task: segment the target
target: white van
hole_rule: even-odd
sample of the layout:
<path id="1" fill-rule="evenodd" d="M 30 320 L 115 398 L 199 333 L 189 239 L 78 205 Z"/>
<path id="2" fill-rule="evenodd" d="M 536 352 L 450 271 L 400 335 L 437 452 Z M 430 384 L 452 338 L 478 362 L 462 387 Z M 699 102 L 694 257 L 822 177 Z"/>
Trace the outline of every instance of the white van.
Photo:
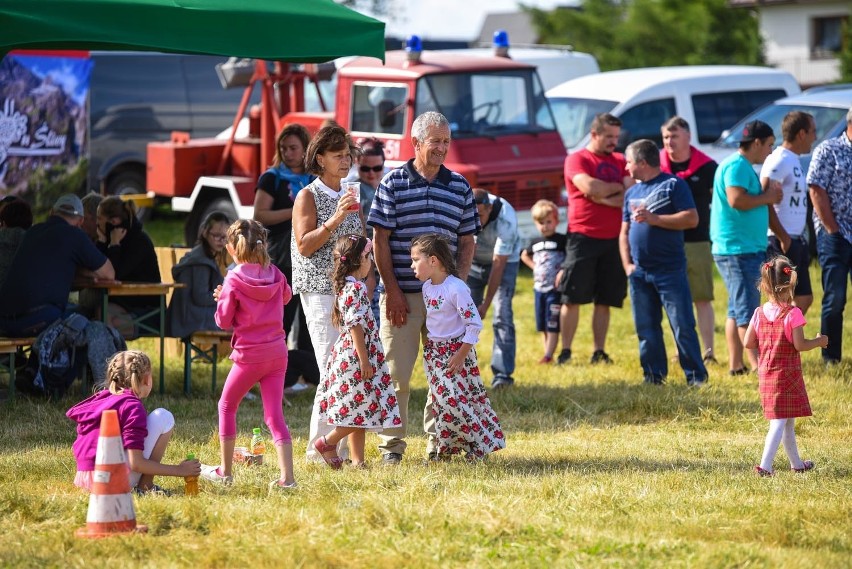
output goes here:
<path id="1" fill-rule="evenodd" d="M 605 72 L 576 78 L 547 91 L 557 124 L 569 153 L 582 148 L 588 143 L 590 124 L 596 114 L 607 112 L 619 117 L 623 123 L 618 148 L 620 152 L 631 142 L 638 139 L 650 139 L 662 146 L 660 125 L 673 116 L 681 116 L 690 124 L 693 144 L 710 155 L 713 151 L 713 144 L 723 131 L 754 110 L 779 98 L 799 93 L 801 89 L 791 73 L 766 67 L 744 66 L 675 66 L 671 67 L 645 68 Z"/>

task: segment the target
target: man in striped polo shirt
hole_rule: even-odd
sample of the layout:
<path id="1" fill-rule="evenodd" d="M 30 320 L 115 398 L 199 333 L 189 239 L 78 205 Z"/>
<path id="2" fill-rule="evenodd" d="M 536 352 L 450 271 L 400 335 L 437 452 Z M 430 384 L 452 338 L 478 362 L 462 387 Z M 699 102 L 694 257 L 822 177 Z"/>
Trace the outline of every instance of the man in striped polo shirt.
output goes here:
<path id="1" fill-rule="evenodd" d="M 459 278 L 466 280 L 471 265 L 474 249 L 474 236 L 481 228 L 470 184 L 461 176 L 443 166 L 451 140 L 449 123 L 442 114 L 429 111 L 417 117 L 412 126 L 412 141 L 416 157 L 385 175 L 377 190 L 369 215 L 368 224 L 374 228 L 374 246 L 376 262 L 385 291 L 380 298 L 381 338 L 390 372 L 394 380 L 402 422 L 402 427 L 384 430 L 380 435 L 381 441 L 379 446 L 385 464 L 398 464 L 404 455 L 410 380 L 417 356 L 426 337 L 426 314 L 420 284 L 411 268 L 410 245 L 412 238 L 424 234 L 435 233 L 445 236 L 456 255 Z M 424 416 L 424 428 L 430 438 L 427 447 L 430 459 L 438 460 L 434 421 L 428 401 Z"/>

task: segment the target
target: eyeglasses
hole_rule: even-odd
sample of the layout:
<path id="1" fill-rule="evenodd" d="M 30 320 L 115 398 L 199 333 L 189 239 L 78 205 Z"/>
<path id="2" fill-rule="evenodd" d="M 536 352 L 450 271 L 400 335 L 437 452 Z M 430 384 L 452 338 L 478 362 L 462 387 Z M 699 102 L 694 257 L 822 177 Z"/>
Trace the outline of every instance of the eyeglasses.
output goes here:
<path id="1" fill-rule="evenodd" d="M 209 233 L 208 236 L 212 239 L 219 241 L 224 241 L 228 238 L 226 234 L 216 233 Z"/>
<path id="2" fill-rule="evenodd" d="M 366 173 L 371 171 L 376 173 L 380 172 L 384 169 L 383 165 L 372 166 L 362 165 L 359 168 L 360 171 Z"/>

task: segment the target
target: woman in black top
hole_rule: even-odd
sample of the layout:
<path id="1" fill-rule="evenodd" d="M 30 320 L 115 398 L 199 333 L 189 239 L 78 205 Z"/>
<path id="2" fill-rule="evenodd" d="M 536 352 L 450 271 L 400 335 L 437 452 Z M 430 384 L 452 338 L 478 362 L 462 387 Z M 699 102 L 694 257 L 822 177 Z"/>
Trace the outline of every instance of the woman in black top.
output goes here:
<path id="1" fill-rule="evenodd" d="M 290 256 L 290 245 L 293 207 L 295 198 L 299 191 L 313 180 L 314 176 L 306 173 L 304 161 L 306 149 L 310 140 L 310 136 L 306 128 L 298 124 L 290 124 L 282 130 L 277 139 L 276 152 L 272 167 L 259 177 L 254 204 L 254 219 L 260 222 L 269 230 L 268 241 L 268 250 L 272 261 L 286 276 L 288 283 L 292 283 L 292 264 Z M 285 331 L 290 335 L 295 319 L 299 316 L 298 335 L 298 348 L 312 350 L 310 339 L 298 296 L 294 295 L 293 299 L 285 306 L 284 323 Z"/>
<path id="2" fill-rule="evenodd" d="M 131 201 L 123 201 L 117 196 L 109 196 L 99 204 L 97 216 L 98 234 L 97 248 L 108 257 L 114 267 L 116 280 L 128 282 L 162 282 L 154 246 L 149 236 L 143 231 L 141 222 L 137 219 L 135 204 Z M 130 320 L 159 309 L 160 298 L 156 296 L 128 296 L 112 298 L 108 308 L 109 323 L 120 331 L 125 337 L 134 338 L 139 336 L 140 332 L 152 334 L 152 330 L 140 329 L 138 325 L 131 325 Z M 141 322 L 154 330 L 158 330 L 159 314 L 154 314 Z"/>

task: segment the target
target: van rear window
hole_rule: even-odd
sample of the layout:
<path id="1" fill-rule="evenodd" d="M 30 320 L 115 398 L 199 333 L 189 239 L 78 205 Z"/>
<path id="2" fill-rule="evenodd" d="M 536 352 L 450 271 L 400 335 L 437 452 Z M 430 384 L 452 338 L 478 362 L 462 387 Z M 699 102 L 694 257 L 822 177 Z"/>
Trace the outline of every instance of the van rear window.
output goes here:
<path id="1" fill-rule="evenodd" d="M 723 131 L 731 127 L 741 119 L 758 108 L 787 95 L 783 89 L 770 89 L 766 90 L 738 91 L 697 94 L 691 96 L 695 115 L 697 139 L 699 143 L 711 143 L 717 140 Z"/>

